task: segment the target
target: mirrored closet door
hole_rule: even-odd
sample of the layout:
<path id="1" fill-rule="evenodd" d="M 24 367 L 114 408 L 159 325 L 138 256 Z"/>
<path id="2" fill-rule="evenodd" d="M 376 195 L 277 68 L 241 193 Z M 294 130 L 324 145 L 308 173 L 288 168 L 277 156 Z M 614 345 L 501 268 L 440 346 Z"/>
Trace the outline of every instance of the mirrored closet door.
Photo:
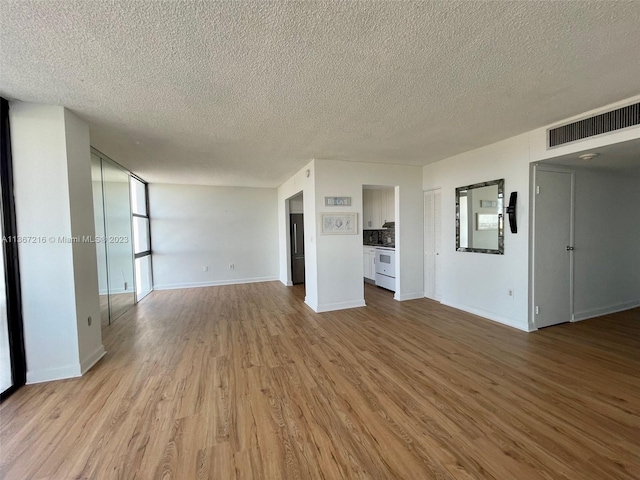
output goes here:
<path id="1" fill-rule="evenodd" d="M 98 151 L 92 149 L 92 169 L 95 225 L 97 238 L 96 245 L 102 325 L 109 325 L 135 304 L 134 258 L 132 232 L 130 184 L 130 174 Z"/>

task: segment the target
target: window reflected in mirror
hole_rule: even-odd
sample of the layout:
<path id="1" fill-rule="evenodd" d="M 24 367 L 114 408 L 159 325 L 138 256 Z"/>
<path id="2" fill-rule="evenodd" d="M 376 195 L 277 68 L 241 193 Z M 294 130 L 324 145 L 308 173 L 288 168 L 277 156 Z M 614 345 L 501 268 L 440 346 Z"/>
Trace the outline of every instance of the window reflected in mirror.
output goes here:
<path id="1" fill-rule="evenodd" d="M 504 190 L 504 179 L 500 179 L 462 187 L 456 188 L 456 251 L 499 254 L 504 254 L 504 219 L 503 212 Z"/>

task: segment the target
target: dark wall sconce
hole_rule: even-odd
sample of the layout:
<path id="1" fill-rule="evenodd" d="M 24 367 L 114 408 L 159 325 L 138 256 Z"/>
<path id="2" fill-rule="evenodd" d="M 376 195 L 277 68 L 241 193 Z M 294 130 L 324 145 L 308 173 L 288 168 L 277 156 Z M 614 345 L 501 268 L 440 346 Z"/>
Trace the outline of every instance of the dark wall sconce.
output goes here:
<path id="1" fill-rule="evenodd" d="M 508 214 L 511 233 L 517 233 L 516 210 L 517 192 L 512 192 L 510 195 L 509 204 L 506 210 L 507 215 Z"/>

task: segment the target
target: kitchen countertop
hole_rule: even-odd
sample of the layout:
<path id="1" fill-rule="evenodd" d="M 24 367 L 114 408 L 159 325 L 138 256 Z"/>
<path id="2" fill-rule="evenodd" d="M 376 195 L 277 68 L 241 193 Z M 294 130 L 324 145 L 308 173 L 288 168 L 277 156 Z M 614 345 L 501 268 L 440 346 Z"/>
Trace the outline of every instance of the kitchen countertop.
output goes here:
<path id="1" fill-rule="evenodd" d="M 395 250 L 395 245 L 393 244 L 363 244 L 363 246 L 367 247 L 382 248 L 386 248 Z"/>

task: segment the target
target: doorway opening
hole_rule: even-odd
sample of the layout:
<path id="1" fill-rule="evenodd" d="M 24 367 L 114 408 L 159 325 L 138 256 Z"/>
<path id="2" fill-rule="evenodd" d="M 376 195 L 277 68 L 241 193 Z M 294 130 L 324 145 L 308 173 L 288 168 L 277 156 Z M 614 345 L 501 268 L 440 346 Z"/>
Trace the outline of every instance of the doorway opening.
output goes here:
<path id="1" fill-rule="evenodd" d="M 561 156 L 533 164 L 531 170 L 531 281 L 529 326 L 533 329 L 591 318 L 634 308 L 640 306 L 640 230 L 640 218 L 637 207 L 640 203 L 640 191 L 637 187 L 640 177 L 640 138 Z"/>
<path id="2" fill-rule="evenodd" d="M 304 214 L 303 193 L 301 192 L 296 195 L 288 199 L 289 225 L 290 275 L 292 285 L 305 285 L 305 251 L 304 228 Z"/>
<path id="3" fill-rule="evenodd" d="M 398 205 L 397 186 L 367 184 L 362 187 L 363 262 L 364 298 L 371 294 L 394 296 L 397 291 L 397 286 L 399 249 L 396 240 L 398 232 L 396 221 L 399 206 Z"/>

